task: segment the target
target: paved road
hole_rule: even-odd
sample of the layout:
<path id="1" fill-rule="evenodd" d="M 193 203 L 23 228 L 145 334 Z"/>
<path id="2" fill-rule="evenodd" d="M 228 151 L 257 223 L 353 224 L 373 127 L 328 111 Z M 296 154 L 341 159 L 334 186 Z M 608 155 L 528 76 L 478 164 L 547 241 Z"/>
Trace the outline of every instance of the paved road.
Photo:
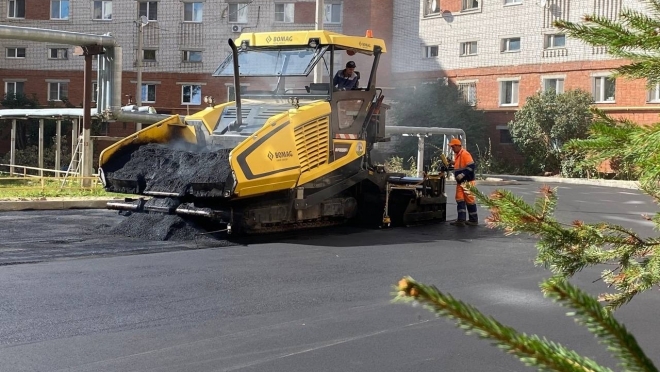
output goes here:
<path id="1" fill-rule="evenodd" d="M 423 309 L 391 303 L 391 288 L 403 274 L 433 284 L 521 331 L 543 335 L 611 367 L 617 366 L 587 330 L 575 325 L 564 309 L 544 299 L 536 286 L 549 272 L 533 266 L 534 240 L 527 237 L 505 237 L 501 232 L 481 227 L 461 230 L 445 225 L 370 231 L 342 228 L 284 237 L 275 242 L 220 247 L 174 242 L 149 242 L 103 235 L 99 225 L 115 225 L 123 218 L 109 211 L 8 212 L 0 214 L 0 348 L 1 371 L 433 371 L 524 371 L 533 370 L 474 336 L 466 336 L 450 322 Z M 634 228 L 646 235 L 654 235 L 653 226 L 638 215 L 657 211 L 650 199 L 636 191 L 592 186 L 558 185 L 560 198 L 557 215 L 562 220 L 608 221 Z M 660 297 L 656 290 L 640 296 L 617 313 L 655 363 L 660 366 L 657 313 Z M 575 282 L 594 293 L 604 290 L 602 283 L 591 283 L 598 277 L 600 268 L 582 272 Z M 540 184 L 527 183 L 505 187 L 531 201 Z"/>

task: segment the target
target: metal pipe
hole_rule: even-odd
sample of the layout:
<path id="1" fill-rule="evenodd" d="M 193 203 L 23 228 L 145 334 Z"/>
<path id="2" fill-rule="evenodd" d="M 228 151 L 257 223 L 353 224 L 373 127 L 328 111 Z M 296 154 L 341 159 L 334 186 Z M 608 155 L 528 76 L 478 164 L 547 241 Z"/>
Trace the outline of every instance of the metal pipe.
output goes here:
<path id="1" fill-rule="evenodd" d="M 463 136 L 465 139 L 465 133 L 462 129 L 454 128 L 428 127 L 419 127 L 397 126 L 386 126 L 385 129 L 386 134 L 392 135 L 393 134 L 402 134 L 417 135 L 421 134 L 428 135 L 441 135 L 446 134 Z"/>
<path id="2" fill-rule="evenodd" d="M 418 144 L 417 165 L 417 177 L 421 178 L 422 177 L 423 177 L 424 156 L 425 136 L 420 134 L 419 136 L 418 134 Z"/>
<path id="3" fill-rule="evenodd" d="M 240 84 L 238 56 L 238 51 L 236 46 L 233 40 L 229 38 L 228 42 L 232 50 L 233 56 L 234 77 L 235 97 L 236 106 L 237 114 L 237 126 L 240 128 L 242 125 L 242 116 L 241 103 Z"/>
<path id="4" fill-rule="evenodd" d="M 0 38 L 9 39 L 14 39 L 72 45 L 80 46 L 89 45 L 99 45 L 107 47 L 112 47 L 117 45 L 116 40 L 111 35 L 99 35 L 58 30 L 27 27 L 23 27 L 4 25 L 0 25 Z"/>

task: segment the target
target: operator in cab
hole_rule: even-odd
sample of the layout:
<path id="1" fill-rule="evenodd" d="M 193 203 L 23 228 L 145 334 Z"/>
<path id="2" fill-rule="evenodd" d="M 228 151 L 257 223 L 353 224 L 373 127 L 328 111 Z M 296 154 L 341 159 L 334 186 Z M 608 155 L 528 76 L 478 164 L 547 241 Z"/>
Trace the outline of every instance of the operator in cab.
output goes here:
<path id="1" fill-rule="evenodd" d="M 350 90 L 358 88 L 359 76 L 355 71 L 356 65 L 354 61 L 348 61 L 345 69 L 337 71 L 337 72 L 333 79 L 333 86 L 338 90 Z"/>

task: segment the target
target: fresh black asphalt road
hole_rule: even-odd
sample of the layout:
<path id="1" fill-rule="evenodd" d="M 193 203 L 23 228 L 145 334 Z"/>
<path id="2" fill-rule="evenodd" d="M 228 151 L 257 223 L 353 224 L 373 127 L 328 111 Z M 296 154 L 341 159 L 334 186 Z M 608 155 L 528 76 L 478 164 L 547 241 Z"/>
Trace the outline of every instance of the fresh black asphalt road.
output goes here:
<path id="1" fill-rule="evenodd" d="M 0 215 L 0 371 L 284 371 L 288 372 L 333 371 L 523 371 L 534 370 L 473 335 L 466 335 L 449 320 L 435 317 L 424 308 L 391 303 L 393 287 L 402 276 L 409 275 L 476 306 L 483 312 L 520 331 L 546 337 L 616 370 L 616 363 L 589 332 L 565 315 L 568 310 L 542 296 L 537 284 L 550 275 L 546 269 L 534 266 L 535 240 L 526 236 L 509 236 L 483 226 L 458 228 L 445 224 L 383 230 L 362 230 L 345 227 L 278 237 L 274 240 L 218 247 L 192 242 L 157 242 L 103 235 L 101 225 L 114 226 L 123 218 L 108 210 L 7 212 Z M 610 222 L 630 227 L 646 236 L 654 235 L 653 225 L 640 216 L 657 212 L 652 199 L 634 190 L 557 183 L 559 200 L 556 216 L 563 221 Z M 639 296 L 615 314 L 634 334 L 646 353 L 660 366 L 659 321 L 660 296 L 656 288 Z M 595 295 L 608 289 L 597 280 L 603 267 L 586 270 L 572 281 Z M 501 186 L 531 201 L 541 185 L 537 183 Z M 455 203 L 449 202 L 449 218 L 455 218 Z M 495 186 L 482 186 L 482 191 L 492 191 Z M 479 209 L 482 221 L 489 212 Z M 453 186 L 447 192 L 453 200 Z"/>

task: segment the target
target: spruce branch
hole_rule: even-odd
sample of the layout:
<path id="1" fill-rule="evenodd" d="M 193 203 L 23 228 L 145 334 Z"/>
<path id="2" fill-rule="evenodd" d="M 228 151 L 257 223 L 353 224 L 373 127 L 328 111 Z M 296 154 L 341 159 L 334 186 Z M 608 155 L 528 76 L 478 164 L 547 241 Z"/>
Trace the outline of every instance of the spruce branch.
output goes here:
<path id="1" fill-rule="evenodd" d="M 621 366 L 627 371 L 635 372 L 636 371 L 657 372 L 656 368 L 643 351 L 632 334 L 612 316 L 610 312 L 604 308 L 593 298 L 561 277 L 552 277 L 541 284 L 542 291 L 545 295 L 562 304 L 577 310 L 571 314 L 576 317 L 576 322 L 582 325 L 599 338 L 600 342 L 606 344 L 608 348 L 619 361 Z"/>
<path id="2" fill-rule="evenodd" d="M 566 372 L 571 371 L 590 372 L 611 371 L 610 369 L 599 365 L 593 360 L 583 357 L 559 344 L 534 335 L 530 336 L 524 333 L 520 333 L 511 327 L 505 326 L 493 318 L 483 314 L 474 307 L 438 290 L 435 286 L 431 286 L 420 283 L 409 277 L 402 278 L 396 287 L 394 302 L 413 302 L 420 303 L 425 308 L 439 316 L 445 317 L 456 321 L 456 325 L 468 334 L 475 334 L 482 339 L 489 339 L 502 350 L 517 356 L 521 362 L 528 366 L 538 367 L 542 371 L 557 371 Z"/>

